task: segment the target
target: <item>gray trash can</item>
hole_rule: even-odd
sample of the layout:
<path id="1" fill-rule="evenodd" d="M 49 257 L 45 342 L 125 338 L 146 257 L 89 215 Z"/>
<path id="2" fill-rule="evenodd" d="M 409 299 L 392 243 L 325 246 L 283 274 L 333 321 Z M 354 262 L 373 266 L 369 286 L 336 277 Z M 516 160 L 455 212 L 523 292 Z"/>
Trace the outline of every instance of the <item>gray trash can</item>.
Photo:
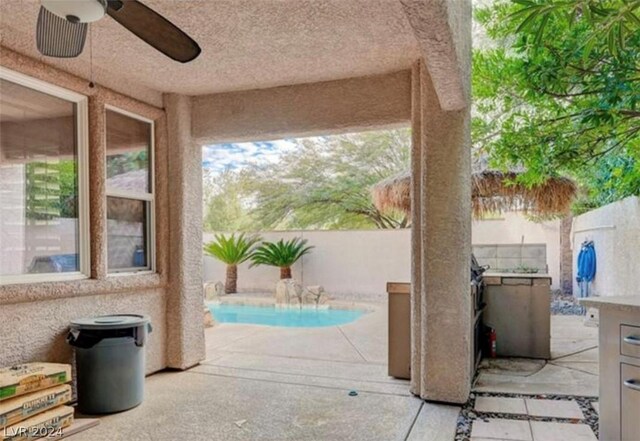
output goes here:
<path id="1" fill-rule="evenodd" d="M 134 407 L 142 403 L 144 392 L 145 362 L 145 351 L 144 346 L 147 335 L 152 330 L 148 316 L 129 314 L 121 314 L 79 319 L 71 321 L 67 342 L 75 349 L 76 358 L 78 406 L 79 411 L 86 414 L 102 414 L 123 411 Z"/>

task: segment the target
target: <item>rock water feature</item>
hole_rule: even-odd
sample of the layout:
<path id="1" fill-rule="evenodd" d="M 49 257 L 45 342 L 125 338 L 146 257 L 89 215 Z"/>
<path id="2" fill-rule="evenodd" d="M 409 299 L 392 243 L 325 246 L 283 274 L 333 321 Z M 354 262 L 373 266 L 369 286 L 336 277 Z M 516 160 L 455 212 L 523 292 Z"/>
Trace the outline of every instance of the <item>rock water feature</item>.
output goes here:
<path id="1" fill-rule="evenodd" d="M 225 295 L 224 288 L 224 284 L 219 281 L 215 283 L 204 283 L 204 324 L 205 328 L 209 328 L 215 326 L 215 321 L 211 312 L 209 308 L 206 303 L 207 301 L 211 301 L 219 299 L 219 297 Z"/>
<path id="2" fill-rule="evenodd" d="M 224 286 L 222 282 L 219 281 L 215 283 L 208 282 L 204 284 L 204 294 L 205 300 L 214 300 L 220 297 L 225 295 Z"/>
<path id="3" fill-rule="evenodd" d="M 292 279 L 282 279 L 276 283 L 275 298 L 276 306 L 285 307 L 298 307 L 302 308 L 307 307 L 328 307 L 328 302 L 329 298 L 321 285 L 311 286 L 305 288 L 298 284 Z"/>

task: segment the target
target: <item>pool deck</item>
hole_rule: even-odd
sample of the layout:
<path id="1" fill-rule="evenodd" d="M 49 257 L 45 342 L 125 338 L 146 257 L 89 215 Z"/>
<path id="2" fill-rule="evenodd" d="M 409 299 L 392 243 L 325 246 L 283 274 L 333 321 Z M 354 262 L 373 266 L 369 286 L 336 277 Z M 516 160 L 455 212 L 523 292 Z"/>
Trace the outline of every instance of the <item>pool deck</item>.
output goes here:
<path id="1" fill-rule="evenodd" d="M 71 438 L 79 441 L 128 440 L 268 440 L 340 440 L 393 441 L 408 440 L 453 441 L 460 407 L 423 402 L 410 394 L 408 382 L 387 376 L 387 324 L 386 303 L 347 303 L 371 311 L 354 322 L 336 327 L 314 328 L 284 328 L 239 324 L 219 324 L 206 330 L 206 361 L 184 372 L 162 372 L 146 378 L 146 401 L 135 409 L 101 418 L 101 425 Z M 588 340 L 582 341 L 583 329 L 576 317 L 553 319 L 553 334 L 561 336 L 552 345 L 560 350 L 554 368 L 591 370 L 592 365 L 579 356 L 568 356 L 573 351 L 589 348 L 593 341 L 588 330 Z M 524 378 L 509 375 L 512 371 L 500 372 L 494 365 L 493 371 L 484 372 L 484 386 L 491 390 L 507 387 Z M 553 391 L 563 385 L 544 375 L 532 376 L 534 390 L 542 385 Z M 597 375 L 584 373 L 592 383 Z M 357 391 L 357 396 L 348 395 L 351 390 Z M 237 296 L 234 301 L 251 296 Z"/>
<path id="2" fill-rule="evenodd" d="M 386 304 L 357 303 L 370 311 L 354 322 L 342 326 L 318 328 L 284 328 L 239 324 L 219 324 L 206 330 L 207 359 L 199 365 L 185 372 L 164 372 L 147 377 L 145 403 L 127 412 L 103 417 L 99 426 L 71 438 L 79 441 L 124 440 L 208 440 L 233 441 L 238 440 L 293 441 L 314 440 L 393 441 L 427 439 L 435 441 L 451 441 L 454 436 L 459 407 L 426 403 L 412 396 L 407 381 L 394 379 L 387 375 L 387 327 Z M 358 396 L 348 396 L 351 390 L 357 391 Z"/>

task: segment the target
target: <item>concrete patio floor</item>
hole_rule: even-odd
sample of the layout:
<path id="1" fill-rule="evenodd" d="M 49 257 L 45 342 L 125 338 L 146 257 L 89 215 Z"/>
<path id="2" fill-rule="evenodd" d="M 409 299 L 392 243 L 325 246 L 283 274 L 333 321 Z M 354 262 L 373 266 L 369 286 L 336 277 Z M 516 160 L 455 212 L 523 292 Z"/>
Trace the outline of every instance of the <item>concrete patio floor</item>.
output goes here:
<path id="1" fill-rule="evenodd" d="M 127 412 L 103 417 L 99 426 L 75 436 L 74 440 L 221 440 L 332 440 L 418 440 L 451 441 L 454 437 L 460 407 L 425 403 L 409 394 L 408 382 L 388 377 L 386 364 L 387 340 L 386 304 L 368 304 L 369 313 L 352 323 L 338 327 L 316 328 L 282 328 L 237 324 L 220 324 L 206 330 L 207 359 L 198 366 L 184 372 L 164 372 L 147 377 L 145 403 Z M 357 396 L 348 395 L 351 390 L 357 391 Z"/>
<path id="2" fill-rule="evenodd" d="M 408 381 L 393 379 L 387 375 L 387 328 L 386 303 L 365 304 L 371 311 L 353 323 L 337 327 L 317 328 L 283 328 L 238 324 L 220 324 L 206 330 L 207 359 L 198 366 L 184 372 L 164 372 L 147 377 L 145 403 L 128 412 L 102 417 L 100 425 L 74 437 L 77 441 L 124 440 L 317 440 L 411 440 L 450 441 L 454 440 L 460 407 L 423 402 L 409 394 Z M 594 345 L 592 328 L 584 328 L 576 317 L 553 317 L 554 360 L 543 367 L 535 366 L 535 374 L 523 377 L 521 371 L 506 372 L 501 368 L 480 372 L 482 390 L 500 391 L 514 387 L 517 381 L 530 383 L 531 392 L 549 387 L 560 395 L 562 387 L 571 392 L 579 391 L 589 382 L 597 383 L 591 352 L 582 350 Z M 568 378 L 577 387 L 574 391 L 562 382 Z M 558 376 L 554 373 L 559 369 L 566 373 Z M 357 396 L 348 395 L 351 390 L 357 391 Z"/>
<path id="3" fill-rule="evenodd" d="M 547 361 L 515 358 L 490 360 L 483 360 L 473 391 L 524 394 L 547 394 L 598 397 L 598 328 L 584 326 L 584 316 L 551 316 L 551 353 L 552 359 Z"/>

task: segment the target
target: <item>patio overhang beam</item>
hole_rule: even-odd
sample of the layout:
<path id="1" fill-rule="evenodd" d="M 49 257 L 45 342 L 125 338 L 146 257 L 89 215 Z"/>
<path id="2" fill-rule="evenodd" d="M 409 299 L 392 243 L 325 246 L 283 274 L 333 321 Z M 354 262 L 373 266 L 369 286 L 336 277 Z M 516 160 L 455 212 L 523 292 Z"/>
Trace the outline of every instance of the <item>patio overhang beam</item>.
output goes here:
<path id="1" fill-rule="evenodd" d="M 192 136 L 199 145 L 227 142 L 237 142 L 320 135 L 350 131 L 357 131 L 409 125 L 411 118 L 411 72 L 407 70 L 388 74 L 262 89 L 199 96 L 193 97 L 192 118 Z"/>
<path id="2" fill-rule="evenodd" d="M 468 80 L 469 64 L 468 55 L 470 51 L 471 39 L 465 35 L 466 30 L 459 24 L 465 22 L 470 15 L 471 5 L 471 0 L 400 0 L 407 18 L 419 43 L 440 107 L 444 111 L 455 111 L 464 109 L 470 104 Z"/>

